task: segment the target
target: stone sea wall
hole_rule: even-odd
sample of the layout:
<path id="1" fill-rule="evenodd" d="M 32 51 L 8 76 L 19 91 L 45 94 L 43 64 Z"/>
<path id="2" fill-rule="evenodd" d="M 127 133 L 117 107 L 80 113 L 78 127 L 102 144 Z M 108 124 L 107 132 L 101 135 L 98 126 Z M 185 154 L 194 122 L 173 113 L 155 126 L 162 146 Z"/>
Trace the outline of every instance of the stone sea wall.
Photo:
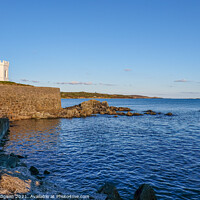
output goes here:
<path id="1" fill-rule="evenodd" d="M 58 88 L 42 87 L 22 86 L 4 85 L 0 85 L 0 118 L 8 118 L 11 120 L 22 119 L 37 118 L 38 113 L 39 113 L 41 119 L 41 113 L 55 114 L 61 107 L 60 89 Z"/>

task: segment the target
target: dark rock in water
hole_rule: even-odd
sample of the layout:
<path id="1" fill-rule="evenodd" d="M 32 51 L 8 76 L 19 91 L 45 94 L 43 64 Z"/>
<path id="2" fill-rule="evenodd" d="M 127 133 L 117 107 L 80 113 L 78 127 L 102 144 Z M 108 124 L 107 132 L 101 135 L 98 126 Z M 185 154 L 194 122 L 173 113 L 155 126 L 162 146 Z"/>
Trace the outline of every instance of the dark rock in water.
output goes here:
<path id="1" fill-rule="evenodd" d="M 39 180 L 41 180 L 46 177 L 43 176 L 37 176 L 35 177 Z"/>
<path id="2" fill-rule="evenodd" d="M 131 111 L 131 109 L 126 107 L 113 107 L 115 111 Z"/>
<path id="3" fill-rule="evenodd" d="M 106 194 L 107 196 L 106 200 L 121 200 L 121 198 L 115 186 L 111 183 L 106 183 L 96 192 L 102 194 Z"/>
<path id="4" fill-rule="evenodd" d="M 1 154 L 0 157 L 0 166 L 10 168 L 16 168 L 14 167 L 18 166 L 19 160 L 19 158 L 13 154 L 8 155 L 6 154 Z"/>
<path id="5" fill-rule="evenodd" d="M 169 116 L 173 116 L 174 115 L 170 112 L 166 113 L 165 115 Z"/>
<path id="6" fill-rule="evenodd" d="M 44 173 L 46 175 L 50 174 L 51 173 L 47 170 L 45 170 Z"/>
<path id="7" fill-rule="evenodd" d="M 134 195 L 134 199 L 132 200 L 157 200 L 155 193 L 155 192 L 151 186 L 147 184 L 142 184 L 137 190 Z"/>
<path id="8" fill-rule="evenodd" d="M 157 113 L 151 110 L 144 111 L 145 113 L 144 114 L 152 115 L 156 115 Z"/>
<path id="9" fill-rule="evenodd" d="M 19 158 L 17 157 L 10 156 L 7 161 L 7 167 L 14 168 L 16 167 L 19 161 Z"/>
<path id="10" fill-rule="evenodd" d="M 20 155 L 16 155 L 13 153 L 11 153 L 10 156 L 15 157 L 17 157 L 21 159 L 21 158 L 25 158 L 25 157 Z"/>
<path id="11" fill-rule="evenodd" d="M 147 111 L 143 111 L 146 112 L 155 112 L 151 110 L 145 110 Z"/>
<path id="12" fill-rule="evenodd" d="M 128 116 L 133 116 L 133 112 L 132 114 L 129 110 L 126 114 Z"/>
<path id="13" fill-rule="evenodd" d="M 123 112 L 118 112 L 117 115 L 127 115 Z"/>
<path id="14" fill-rule="evenodd" d="M 133 116 L 142 116 L 144 114 L 137 113 L 133 113 Z"/>
<path id="15" fill-rule="evenodd" d="M 26 167 L 28 166 L 24 163 L 20 163 L 20 166 L 28 168 Z"/>
<path id="16" fill-rule="evenodd" d="M 18 155 L 16 156 L 20 159 L 25 158 L 24 156 Z"/>
<path id="17" fill-rule="evenodd" d="M 32 176 L 33 175 L 38 175 L 39 173 L 38 169 L 36 167 L 32 166 L 31 166 L 29 170 L 30 170 Z"/>
<path id="18" fill-rule="evenodd" d="M 105 101 L 101 102 L 96 100 L 91 100 L 83 102 L 81 104 L 65 108 L 60 110 L 56 117 L 68 118 L 81 117 L 88 117 L 97 114 L 105 115 L 103 114 L 114 115 L 125 115 L 127 114 L 121 112 L 124 111 L 131 111 L 131 109 L 126 107 L 119 107 L 109 106 L 107 102 Z M 116 112 L 120 112 L 119 114 Z"/>

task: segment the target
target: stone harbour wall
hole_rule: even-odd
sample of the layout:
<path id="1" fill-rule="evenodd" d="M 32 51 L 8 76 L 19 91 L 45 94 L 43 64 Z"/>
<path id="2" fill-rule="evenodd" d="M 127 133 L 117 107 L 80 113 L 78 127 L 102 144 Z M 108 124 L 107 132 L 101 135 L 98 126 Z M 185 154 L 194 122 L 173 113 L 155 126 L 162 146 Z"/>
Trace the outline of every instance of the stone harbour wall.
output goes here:
<path id="1" fill-rule="evenodd" d="M 37 114 L 38 116 L 39 114 L 41 119 L 41 114 L 48 113 L 49 115 L 54 114 L 61 108 L 60 88 L 41 87 L 25 86 L 2 85 L 0 85 L 0 118 L 9 118 L 10 120 L 23 119 L 37 118 Z"/>

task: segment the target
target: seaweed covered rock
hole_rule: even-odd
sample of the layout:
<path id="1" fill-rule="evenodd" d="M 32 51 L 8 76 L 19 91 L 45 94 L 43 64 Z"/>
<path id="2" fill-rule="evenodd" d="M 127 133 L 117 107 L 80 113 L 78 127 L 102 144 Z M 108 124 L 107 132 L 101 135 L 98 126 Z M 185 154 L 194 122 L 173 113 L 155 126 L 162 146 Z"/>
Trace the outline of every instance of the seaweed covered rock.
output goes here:
<path id="1" fill-rule="evenodd" d="M 13 154 L 7 155 L 9 154 L 0 154 L 0 166 L 9 168 L 13 168 L 17 166 L 18 166 L 19 160 L 18 156 L 17 156 Z"/>
<path id="2" fill-rule="evenodd" d="M 38 175 L 39 173 L 38 169 L 36 167 L 32 166 L 31 166 L 29 170 L 30 170 L 32 176 L 33 175 Z"/>
<path id="3" fill-rule="evenodd" d="M 155 192 L 151 186 L 147 184 L 142 184 L 136 191 L 134 195 L 134 199 L 132 200 L 157 200 L 155 193 Z"/>
<path id="4" fill-rule="evenodd" d="M 121 200 L 121 198 L 115 186 L 113 185 L 115 184 L 110 183 L 106 183 L 101 187 L 100 188 L 97 192 L 98 193 L 102 194 L 106 194 L 107 196 L 106 200 Z"/>

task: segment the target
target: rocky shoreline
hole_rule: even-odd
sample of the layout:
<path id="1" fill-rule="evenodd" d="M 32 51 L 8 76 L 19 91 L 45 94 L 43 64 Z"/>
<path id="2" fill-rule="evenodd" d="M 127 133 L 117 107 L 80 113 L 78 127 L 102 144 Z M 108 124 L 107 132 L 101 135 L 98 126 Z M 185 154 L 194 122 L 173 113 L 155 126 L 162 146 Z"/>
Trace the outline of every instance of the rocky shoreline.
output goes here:
<path id="1" fill-rule="evenodd" d="M 44 180 L 44 176 L 50 173 L 46 169 L 41 175 L 35 167 L 31 166 L 30 168 L 24 163 L 20 160 L 24 158 L 20 155 L 16 155 L 12 153 L 9 155 L 2 153 L 0 155 L 0 198 L 3 199 L 63 199 L 67 200 L 71 199 L 73 200 L 77 199 L 82 200 L 90 199 L 97 200 L 122 200 L 116 188 L 113 183 L 106 183 L 102 186 L 94 193 L 89 195 L 85 195 L 70 193 L 66 188 L 62 188 L 52 183 L 50 183 Z M 157 200 L 155 192 L 151 186 L 147 184 L 142 184 L 135 192 L 132 199 L 135 200 Z"/>
<path id="2" fill-rule="evenodd" d="M 22 199 L 48 199 L 53 194 L 52 199 L 83 199 L 106 200 L 122 200 L 115 186 L 111 183 L 106 183 L 95 193 L 91 195 L 82 196 L 78 194 L 72 194 L 64 188 L 62 188 L 51 183 L 46 182 L 44 177 L 51 173 L 46 170 L 41 174 L 34 166 L 29 167 L 20 160 L 24 158 L 22 156 L 13 154 L 7 155 L 2 151 L 0 154 L 0 194 L 2 198 L 7 199 L 19 198 Z M 33 118 L 39 119 L 44 118 L 74 118 L 87 117 L 94 116 L 99 114 L 104 115 L 112 115 L 116 117 L 120 115 L 129 116 L 155 115 L 159 115 L 163 113 L 157 113 L 151 110 L 144 111 L 143 113 L 137 113 L 131 112 L 131 109 L 126 107 L 119 107 L 109 106 L 106 101 L 102 102 L 95 100 L 90 100 L 74 106 L 60 109 L 55 113 L 42 112 L 36 113 L 32 116 L 29 116 L 30 119 Z M 133 200 L 156 200 L 155 192 L 151 186 L 146 184 L 142 184 L 136 191 L 133 196 Z M 8 119 L 1 119 L 0 135 L 3 136 L 8 131 L 9 127 L 9 123 Z M 166 115 L 172 116 L 172 113 L 167 113 Z M 19 116 L 18 120 L 19 119 L 23 119 L 25 118 Z"/>
<path id="3" fill-rule="evenodd" d="M 130 112 L 132 111 L 130 108 L 126 107 L 119 107 L 109 106 L 107 102 L 108 101 L 99 102 L 101 101 L 93 100 L 88 100 L 90 101 L 85 101 L 78 105 L 73 106 L 59 109 L 58 110 L 50 111 L 43 111 L 27 114 L 29 115 L 23 116 L 19 115 L 14 118 L 10 119 L 13 121 L 15 120 L 30 119 L 38 119 L 59 118 L 81 118 L 95 116 L 99 114 L 104 115 L 113 115 L 114 117 L 123 116 L 133 116 L 154 115 L 159 115 L 163 113 L 158 112 L 157 114 L 155 111 L 149 110 L 142 112 L 144 113 Z M 174 114 L 170 113 L 166 113 L 165 115 L 171 116 Z"/>

